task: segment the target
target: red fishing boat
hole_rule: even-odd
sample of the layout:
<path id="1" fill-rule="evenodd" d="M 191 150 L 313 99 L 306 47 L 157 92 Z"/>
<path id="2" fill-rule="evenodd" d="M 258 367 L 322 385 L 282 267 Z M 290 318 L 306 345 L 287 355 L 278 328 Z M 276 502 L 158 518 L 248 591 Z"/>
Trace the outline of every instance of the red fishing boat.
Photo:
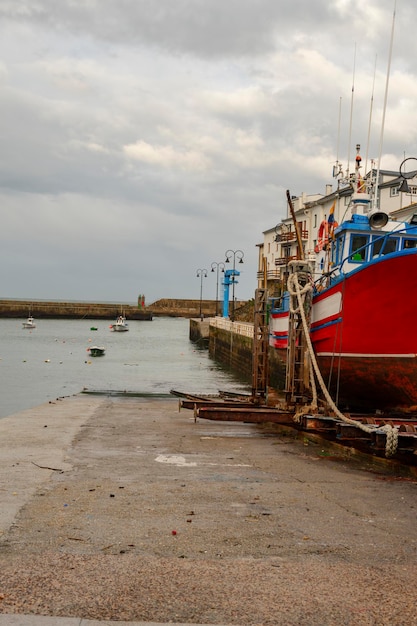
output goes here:
<path id="1" fill-rule="evenodd" d="M 372 199 L 359 173 L 359 165 L 354 179 L 349 218 L 336 225 L 331 212 L 315 250 L 317 258 L 311 267 L 311 305 L 309 323 L 309 334 L 317 363 L 327 387 L 338 405 L 353 410 L 417 407 L 417 213 L 407 221 L 394 221 L 383 208 L 374 209 Z M 287 290 L 282 297 L 273 299 L 270 314 L 270 344 L 278 350 L 283 359 L 287 358 L 290 294 Z"/>

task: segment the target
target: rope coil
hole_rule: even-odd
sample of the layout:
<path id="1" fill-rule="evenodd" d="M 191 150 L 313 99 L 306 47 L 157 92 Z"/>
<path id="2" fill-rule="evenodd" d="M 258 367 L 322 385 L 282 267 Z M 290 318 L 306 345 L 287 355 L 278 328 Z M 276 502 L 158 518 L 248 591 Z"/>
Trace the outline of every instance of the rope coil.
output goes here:
<path id="1" fill-rule="evenodd" d="M 352 425 L 369 434 L 373 433 L 377 430 L 385 432 L 386 436 L 385 456 L 388 458 L 394 455 L 398 448 L 398 430 L 390 425 L 387 424 L 382 427 L 373 428 L 351 419 L 342 413 L 332 399 L 326 386 L 319 368 L 313 346 L 311 341 L 309 329 L 305 312 L 305 303 L 306 295 L 313 290 L 312 284 L 308 281 L 304 286 L 300 285 L 298 273 L 296 271 L 288 277 L 287 287 L 290 295 L 290 309 L 292 313 L 300 313 L 309 354 L 318 383 L 329 406 L 334 412 L 336 416 L 344 422 Z M 299 423 L 304 415 L 311 409 L 317 410 L 317 393 L 315 383 L 312 387 L 313 393 L 313 401 L 311 407 L 304 407 L 295 414 L 294 420 Z M 291 300 L 296 296 L 297 306 L 293 307 Z M 314 375 L 312 370 L 309 378 L 314 381 Z"/>

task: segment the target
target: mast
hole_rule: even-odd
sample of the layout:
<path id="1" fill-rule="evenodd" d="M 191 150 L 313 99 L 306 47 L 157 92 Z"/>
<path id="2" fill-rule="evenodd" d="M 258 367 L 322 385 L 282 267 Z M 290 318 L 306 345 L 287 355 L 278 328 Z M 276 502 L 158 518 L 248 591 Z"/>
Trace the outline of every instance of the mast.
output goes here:
<path id="1" fill-rule="evenodd" d="M 370 140 L 370 136 L 372 119 L 373 108 L 374 92 L 375 83 L 376 69 L 377 57 L 375 56 L 374 72 L 372 89 L 370 103 L 370 110 L 368 128 L 367 144 L 366 148 L 365 167 L 365 176 L 367 172 L 368 157 Z"/>
<path id="2" fill-rule="evenodd" d="M 286 192 L 288 204 L 289 204 L 292 219 L 294 224 L 297 241 L 299 252 L 298 256 L 302 261 L 304 258 L 304 250 L 302 245 L 302 241 L 298 226 L 296 219 L 294 208 L 292 202 L 292 201 L 289 189 Z"/>
<path id="3" fill-rule="evenodd" d="M 350 123 L 348 143 L 348 153 L 347 174 L 347 178 L 349 178 L 350 158 L 350 150 L 352 130 L 353 111 L 354 89 L 355 74 L 356 66 L 356 42 L 355 45 L 354 55 L 353 72 L 352 82 L 351 97 L 351 102 L 350 119 Z"/>
<path id="4" fill-rule="evenodd" d="M 377 203 L 379 181 L 380 169 L 380 164 L 382 156 L 382 152 L 384 131 L 386 110 L 387 104 L 388 92 L 390 73 L 392 54 L 393 43 L 395 22 L 396 8 L 396 0 L 394 0 L 394 5 L 392 23 L 390 43 L 388 63 L 386 80 L 384 100 L 383 113 L 382 119 L 380 141 L 378 162 L 376 176 L 375 186 L 372 205 L 373 205 L 373 209 L 376 209 Z"/>

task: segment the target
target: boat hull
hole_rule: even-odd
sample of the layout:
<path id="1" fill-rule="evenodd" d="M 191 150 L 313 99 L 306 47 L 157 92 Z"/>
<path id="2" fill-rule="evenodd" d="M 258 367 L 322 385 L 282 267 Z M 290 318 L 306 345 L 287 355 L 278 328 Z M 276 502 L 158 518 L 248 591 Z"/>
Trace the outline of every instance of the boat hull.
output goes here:
<path id="1" fill-rule="evenodd" d="M 115 332 L 125 332 L 129 330 L 128 324 L 125 317 L 121 315 L 122 316 L 119 316 L 115 323 L 110 326 L 110 329 Z"/>
<path id="2" fill-rule="evenodd" d="M 379 259 L 347 275 L 342 280 L 313 297 L 310 335 L 321 373 L 334 398 L 341 404 L 354 408 L 378 409 L 417 406 L 417 326 L 415 322 L 417 299 L 417 254 L 405 252 Z M 288 314 L 271 312 L 271 343 L 285 359 L 288 328 Z"/>
<path id="3" fill-rule="evenodd" d="M 105 348 L 101 347 L 93 346 L 88 349 L 91 357 L 97 357 L 104 356 L 105 354 Z"/>

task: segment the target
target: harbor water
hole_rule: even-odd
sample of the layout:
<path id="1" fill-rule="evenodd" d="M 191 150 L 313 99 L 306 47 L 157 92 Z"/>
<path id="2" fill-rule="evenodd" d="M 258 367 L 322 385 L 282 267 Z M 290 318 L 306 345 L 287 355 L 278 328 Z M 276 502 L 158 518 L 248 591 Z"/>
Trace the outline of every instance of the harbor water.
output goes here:
<path id="1" fill-rule="evenodd" d="M 211 359 L 207 350 L 189 341 L 189 320 L 184 318 L 154 318 L 153 321 L 128 321 L 129 332 L 112 332 L 110 328 L 111 320 L 36 320 L 36 329 L 23 329 L 23 319 L 0 319 L 0 385 L 1 393 L 0 418 L 58 398 L 76 394 L 82 391 L 127 392 L 140 395 L 169 396 L 171 389 L 192 393 L 216 393 L 220 390 L 248 392 L 250 388 Z M 105 356 L 91 358 L 88 348 L 95 345 L 105 347 Z"/>

